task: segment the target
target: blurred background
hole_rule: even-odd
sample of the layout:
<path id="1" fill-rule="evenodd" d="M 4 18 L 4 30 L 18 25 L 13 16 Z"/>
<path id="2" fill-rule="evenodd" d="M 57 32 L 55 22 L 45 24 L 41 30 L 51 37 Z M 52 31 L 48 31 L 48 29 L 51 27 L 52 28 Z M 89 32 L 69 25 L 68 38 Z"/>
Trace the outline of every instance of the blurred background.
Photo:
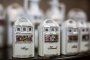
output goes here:
<path id="1" fill-rule="evenodd" d="M 74 8 L 76 8 L 83 9 L 87 14 L 89 18 L 90 13 L 89 15 L 90 11 L 89 13 L 90 9 L 89 11 L 90 7 L 89 5 L 90 5 L 89 1 L 90 3 L 90 0 L 58 0 L 61 2 L 65 4 L 66 8 L 66 16 L 69 11 L 70 10 Z M 4 5 L 5 9 L 8 5 L 15 3 L 18 3 L 23 6 L 24 6 L 23 2 L 24 4 L 24 0 L 0 0 L 0 3 Z M 50 4 L 48 2 L 51 0 L 41 0 L 40 5 L 40 7 L 45 13 L 50 6 Z"/>

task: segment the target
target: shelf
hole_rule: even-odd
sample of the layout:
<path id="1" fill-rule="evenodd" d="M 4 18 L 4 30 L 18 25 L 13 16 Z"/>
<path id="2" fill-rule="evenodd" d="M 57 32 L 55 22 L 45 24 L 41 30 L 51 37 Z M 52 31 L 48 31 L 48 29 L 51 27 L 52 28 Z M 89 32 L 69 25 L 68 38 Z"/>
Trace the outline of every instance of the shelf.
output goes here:
<path id="1" fill-rule="evenodd" d="M 4 48 L 0 48 L 0 60 L 4 58 L 6 56 L 5 53 L 6 55 L 5 50 Z"/>
<path id="2" fill-rule="evenodd" d="M 62 59 L 60 60 L 67 59 L 72 59 L 79 58 L 83 57 L 90 56 L 90 52 L 85 52 L 87 53 L 80 53 L 75 55 L 69 56 L 70 55 L 65 56 L 63 55 L 51 57 L 42 57 L 38 56 L 37 52 L 35 56 L 34 58 L 21 59 L 24 60 L 35 59 Z M 8 48 L 8 59 L 19 60 L 20 60 L 20 58 L 12 58 L 12 48 Z"/>

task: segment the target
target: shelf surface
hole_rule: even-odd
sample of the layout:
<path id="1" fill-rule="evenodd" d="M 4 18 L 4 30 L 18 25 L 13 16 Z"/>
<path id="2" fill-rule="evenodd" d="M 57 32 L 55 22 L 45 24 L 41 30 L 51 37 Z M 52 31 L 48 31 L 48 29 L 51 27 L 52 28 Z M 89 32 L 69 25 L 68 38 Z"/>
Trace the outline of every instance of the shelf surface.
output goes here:
<path id="1" fill-rule="evenodd" d="M 70 55 L 65 56 L 63 55 L 50 57 L 42 57 L 38 56 L 37 52 L 35 55 L 35 57 L 31 58 L 25 58 L 21 60 L 23 60 L 36 59 L 62 59 L 60 60 L 65 59 L 73 59 L 80 58 L 88 56 L 90 56 L 90 52 L 84 52 L 86 53 L 81 53 L 74 55 L 70 56 Z M 19 60 L 21 59 L 19 58 L 12 58 L 12 48 L 8 48 L 7 53 L 8 51 L 8 59 Z"/>

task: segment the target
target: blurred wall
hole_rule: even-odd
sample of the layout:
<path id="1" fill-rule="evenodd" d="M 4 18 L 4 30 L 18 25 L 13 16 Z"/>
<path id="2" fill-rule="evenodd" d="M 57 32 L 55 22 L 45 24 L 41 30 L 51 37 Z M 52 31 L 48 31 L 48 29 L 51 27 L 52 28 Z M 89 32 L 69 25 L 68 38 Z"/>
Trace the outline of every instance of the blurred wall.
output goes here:
<path id="1" fill-rule="evenodd" d="M 89 17 L 90 15 L 89 8 L 90 10 L 89 5 L 90 0 L 60 0 L 60 2 L 64 3 L 66 6 L 66 15 L 70 9 L 75 8 L 79 8 L 84 10 L 87 14 L 89 19 L 90 19 Z M 6 7 L 11 4 L 16 3 L 14 2 L 21 4 L 23 7 L 23 4 L 24 0 L 0 0 L 0 3 L 4 5 Z M 40 6 L 43 10 L 45 13 L 49 7 L 50 7 L 49 2 L 51 0 L 41 0 Z"/>

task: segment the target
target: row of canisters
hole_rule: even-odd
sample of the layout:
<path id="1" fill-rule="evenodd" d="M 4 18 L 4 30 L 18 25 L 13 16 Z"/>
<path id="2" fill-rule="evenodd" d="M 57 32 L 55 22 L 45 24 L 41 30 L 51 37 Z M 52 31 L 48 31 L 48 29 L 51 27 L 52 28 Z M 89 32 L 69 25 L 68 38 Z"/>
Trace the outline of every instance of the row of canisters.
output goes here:
<path id="1" fill-rule="evenodd" d="M 13 48 L 13 57 L 23 58 L 34 57 L 37 53 L 35 50 L 36 49 L 38 50 L 38 54 L 40 56 L 57 56 L 62 54 L 65 55 L 70 55 L 77 54 L 83 52 L 88 52 L 90 49 L 90 41 L 89 43 L 90 37 L 90 23 L 86 21 L 88 20 L 87 17 L 86 13 L 81 9 L 78 8 L 70 10 L 70 11 L 67 15 L 67 17 L 65 17 L 66 8 L 65 4 L 64 4 L 60 2 L 59 4 L 59 0 L 50 0 L 50 8 L 44 13 L 42 9 L 41 10 L 39 3 L 40 5 L 40 0 L 24 0 L 24 5 L 23 7 L 17 3 L 9 5 L 7 8 L 8 9 L 4 9 L 2 5 L 0 5 L 0 49 L 4 43 L 7 43 L 7 46 Z M 6 38 L 7 36 L 7 40 Z M 8 32 L 5 32 L 6 31 Z"/>
<path id="2" fill-rule="evenodd" d="M 38 37 L 37 41 L 38 45 L 38 55 L 41 56 L 57 56 L 63 54 L 63 55 L 76 54 L 82 52 L 88 52 L 90 47 L 89 36 L 90 29 L 89 28 L 89 23 L 85 22 L 77 22 L 71 19 L 69 19 L 65 21 L 61 24 L 61 26 L 52 19 L 47 19 L 45 20 L 39 25 L 38 30 Z M 27 17 L 23 16 L 20 16 L 20 18 L 19 16 L 13 26 L 13 57 L 23 58 L 34 57 L 36 53 L 35 50 L 35 30 L 34 26 Z"/>

